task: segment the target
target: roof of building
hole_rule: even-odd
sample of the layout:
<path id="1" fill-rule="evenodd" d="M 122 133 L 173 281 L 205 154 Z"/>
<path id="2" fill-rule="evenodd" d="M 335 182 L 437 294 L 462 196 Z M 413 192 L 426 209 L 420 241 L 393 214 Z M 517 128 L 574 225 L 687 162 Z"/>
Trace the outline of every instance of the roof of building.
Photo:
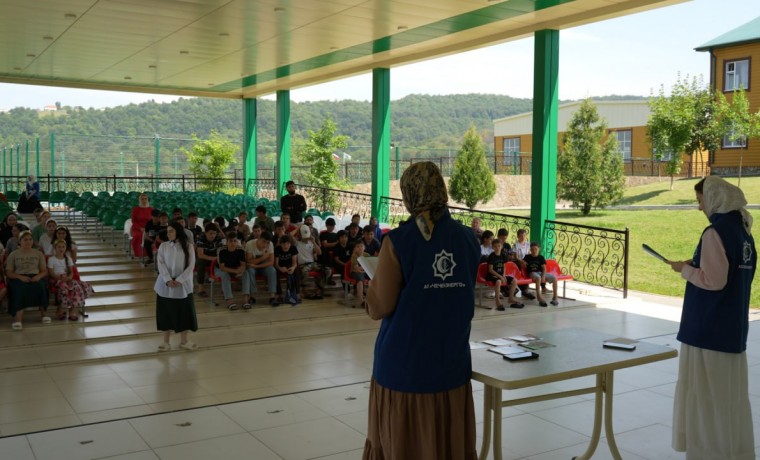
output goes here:
<path id="1" fill-rule="evenodd" d="M 696 48 L 695 51 L 708 51 L 711 49 L 734 45 L 756 42 L 760 42 L 760 16 L 750 21 L 715 38 Z"/>

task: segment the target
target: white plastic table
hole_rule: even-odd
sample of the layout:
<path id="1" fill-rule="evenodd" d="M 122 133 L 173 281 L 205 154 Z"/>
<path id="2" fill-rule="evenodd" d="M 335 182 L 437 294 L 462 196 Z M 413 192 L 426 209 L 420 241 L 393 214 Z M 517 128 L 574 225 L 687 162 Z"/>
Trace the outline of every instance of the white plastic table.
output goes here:
<path id="1" fill-rule="evenodd" d="M 535 350 L 540 355 L 538 359 L 515 361 L 504 360 L 501 355 L 482 349 L 472 351 L 473 380 L 481 382 L 485 385 L 484 400 L 484 434 L 479 459 L 486 460 L 493 437 L 494 459 L 501 460 L 501 428 L 503 407 L 592 393 L 595 393 L 595 409 L 592 436 L 586 451 L 573 459 L 584 460 L 590 459 L 598 446 L 603 419 L 608 444 L 613 458 L 621 459 L 615 440 L 612 425 L 613 395 L 613 375 L 615 370 L 631 367 L 676 357 L 678 351 L 669 347 L 639 341 L 634 351 L 603 348 L 603 342 L 616 336 L 579 328 L 569 328 L 537 334 L 545 341 L 556 346 Z M 502 390 L 512 390 L 582 377 L 596 374 L 595 386 L 516 399 L 502 400 Z"/>

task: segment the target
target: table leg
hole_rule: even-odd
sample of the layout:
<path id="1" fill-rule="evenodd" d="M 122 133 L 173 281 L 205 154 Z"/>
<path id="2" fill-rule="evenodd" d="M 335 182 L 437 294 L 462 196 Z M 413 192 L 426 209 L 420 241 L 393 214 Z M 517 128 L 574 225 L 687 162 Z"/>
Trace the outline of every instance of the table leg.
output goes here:
<path id="1" fill-rule="evenodd" d="M 501 430 L 502 422 L 502 390 L 496 387 L 492 387 L 493 392 L 492 397 L 494 413 L 494 427 L 493 431 L 494 439 L 493 443 L 494 451 L 494 460 L 502 460 L 502 428 Z"/>
<path id="2" fill-rule="evenodd" d="M 595 406 L 594 411 L 594 421 L 591 439 L 586 451 L 582 454 L 573 458 L 573 460 L 587 460 L 591 458 L 597 447 L 600 439 L 601 427 L 602 408 L 604 401 L 604 374 L 596 374 Z"/>
<path id="3" fill-rule="evenodd" d="M 613 371 L 609 371 L 604 374 L 605 383 L 605 391 L 606 395 L 605 402 L 605 428 L 606 440 L 613 458 L 616 460 L 621 460 L 621 455 L 616 444 L 613 428 L 613 421 L 612 417 L 613 413 L 613 396 L 614 392 L 613 383 Z"/>
<path id="4" fill-rule="evenodd" d="M 486 460 L 489 452 L 491 440 L 491 427 L 492 395 L 492 391 L 490 385 L 484 384 L 484 398 L 483 413 L 484 417 L 483 430 L 483 436 L 479 460 Z"/>

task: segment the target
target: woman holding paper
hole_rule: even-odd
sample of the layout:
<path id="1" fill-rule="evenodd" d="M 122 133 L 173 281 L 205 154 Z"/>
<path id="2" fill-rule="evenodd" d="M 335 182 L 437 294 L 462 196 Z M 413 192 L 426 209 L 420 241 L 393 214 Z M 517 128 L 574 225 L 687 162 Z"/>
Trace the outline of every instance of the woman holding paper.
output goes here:
<path id="1" fill-rule="evenodd" d="M 711 223 L 703 232 L 692 260 L 668 262 L 687 281 L 681 323 L 677 338 L 681 343 L 679 373 L 674 402 L 673 449 L 686 452 L 686 460 L 708 459 L 739 460 L 755 458 L 755 445 L 753 437 L 753 423 L 748 393 L 748 375 L 746 349 L 750 292 L 757 261 L 755 246 L 751 232 L 752 218 L 744 207 L 747 203 L 742 190 L 715 176 L 709 176 L 694 186 L 699 206 Z"/>
<path id="2" fill-rule="evenodd" d="M 473 460 L 477 458 L 475 442 L 475 422 L 471 383 L 471 364 L 469 344 L 470 323 L 474 313 L 475 280 L 480 252 L 471 230 L 452 219 L 446 206 L 448 197 L 443 178 L 437 166 L 432 161 L 412 164 L 404 173 L 400 182 L 404 205 L 411 215 L 407 223 L 387 233 L 379 255 L 378 267 L 367 294 L 367 312 L 374 319 L 383 319 L 375 346 L 373 374 L 370 390 L 368 433 L 363 456 L 365 460 L 394 460 L 404 459 L 427 460 Z"/>

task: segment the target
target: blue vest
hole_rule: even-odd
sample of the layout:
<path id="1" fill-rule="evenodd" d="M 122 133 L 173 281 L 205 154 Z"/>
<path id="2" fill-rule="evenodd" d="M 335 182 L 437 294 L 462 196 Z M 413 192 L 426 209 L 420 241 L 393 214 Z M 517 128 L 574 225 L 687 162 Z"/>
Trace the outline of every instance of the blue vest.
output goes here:
<path id="1" fill-rule="evenodd" d="M 375 345 L 373 375 L 377 383 L 391 390 L 413 393 L 431 393 L 451 390 L 467 383 L 471 377 L 471 361 L 469 343 L 470 325 L 474 312 L 474 290 L 480 251 L 470 229 L 453 220 L 448 212 L 436 223 L 431 241 L 425 241 L 413 220 L 387 234 L 393 243 L 403 274 L 403 286 L 399 294 L 394 313 L 383 319 Z"/>
<path id="2" fill-rule="evenodd" d="M 708 227 L 716 230 L 724 246 L 729 266 L 726 286 L 717 292 L 699 288 L 691 283 L 687 283 L 685 292 L 681 323 L 677 339 L 683 343 L 701 348 L 723 352 L 739 353 L 745 351 L 748 332 L 748 315 L 751 286 L 756 267 L 757 257 L 753 237 L 744 230 L 741 214 L 737 211 L 724 214 L 713 214 L 710 218 L 712 225 Z M 701 239 L 692 261 L 693 266 L 700 267 L 701 247 Z"/>

